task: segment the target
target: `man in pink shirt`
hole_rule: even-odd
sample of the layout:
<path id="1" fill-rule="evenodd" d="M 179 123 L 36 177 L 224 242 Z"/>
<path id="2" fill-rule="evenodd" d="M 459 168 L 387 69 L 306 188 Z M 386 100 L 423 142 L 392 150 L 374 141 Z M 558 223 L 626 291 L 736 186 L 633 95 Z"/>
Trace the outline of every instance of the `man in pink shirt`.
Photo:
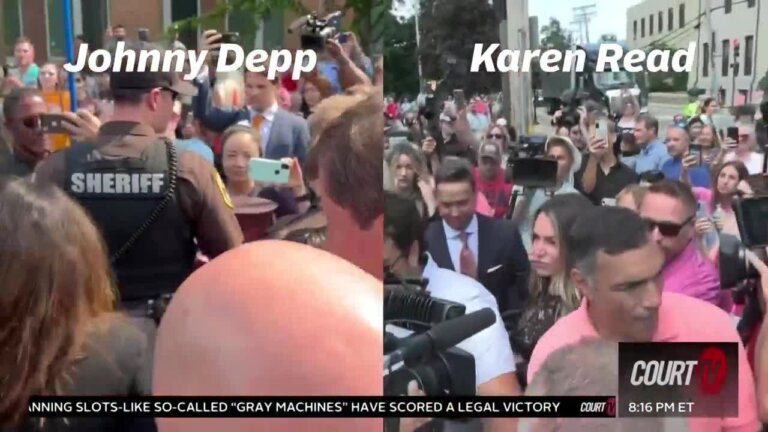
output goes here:
<path id="1" fill-rule="evenodd" d="M 665 180 L 651 184 L 645 196 L 639 210 L 640 215 L 648 224 L 653 241 L 658 244 L 664 253 L 665 262 L 662 274 L 664 291 L 680 293 L 706 301 L 727 310 L 730 306 L 726 295 L 720 290 L 719 273 L 715 265 L 706 258 L 695 240 L 695 225 L 697 202 L 690 187 L 678 181 Z"/>
<path id="2" fill-rule="evenodd" d="M 731 431 L 755 432 L 759 426 L 753 376 L 738 335 L 727 314 L 710 304 L 688 296 L 663 291 L 662 272 L 665 259 L 662 249 L 647 232 L 647 224 L 631 210 L 615 207 L 596 207 L 583 214 L 577 221 L 569 234 L 568 260 L 572 264 L 571 279 L 584 298 L 580 308 L 557 321 L 544 335 L 535 347 L 528 366 L 528 382 L 533 382 L 535 375 L 549 355 L 560 348 L 579 342 L 583 338 L 600 338 L 611 341 L 642 342 L 739 342 L 738 389 L 738 418 L 688 418 L 689 430 L 698 432 Z"/>

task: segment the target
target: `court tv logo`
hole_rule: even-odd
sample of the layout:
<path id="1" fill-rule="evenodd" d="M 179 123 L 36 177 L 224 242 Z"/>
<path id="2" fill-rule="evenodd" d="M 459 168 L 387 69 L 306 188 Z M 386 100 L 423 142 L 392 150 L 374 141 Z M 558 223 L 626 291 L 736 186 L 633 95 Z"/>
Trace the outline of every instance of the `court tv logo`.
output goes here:
<path id="1" fill-rule="evenodd" d="M 738 343 L 621 343 L 619 351 L 619 416 L 644 416 L 648 417 L 675 416 L 700 417 L 737 415 L 738 385 Z"/>

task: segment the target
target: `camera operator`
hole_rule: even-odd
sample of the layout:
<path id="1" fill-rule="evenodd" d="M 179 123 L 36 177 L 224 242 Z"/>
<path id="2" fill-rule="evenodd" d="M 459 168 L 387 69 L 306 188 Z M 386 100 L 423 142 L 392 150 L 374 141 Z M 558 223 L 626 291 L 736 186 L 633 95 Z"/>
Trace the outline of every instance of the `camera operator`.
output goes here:
<path id="1" fill-rule="evenodd" d="M 578 192 L 575 186 L 574 173 L 580 169 L 582 162 L 582 155 L 569 138 L 557 136 L 551 136 L 545 144 L 546 157 L 557 160 L 556 186 L 550 189 L 524 188 L 521 196 L 516 204 L 513 215 L 512 220 L 519 224 L 519 228 L 526 250 L 531 251 L 531 238 L 533 219 L 539 208 L 553 195 Z"/>
<path id="2" fill-rule="evenodd" d="M 435 134 L 436 131 L 428 131 L 431 135 L 426 138 L 422 143 L 422 149 L 436 149 L 439 155 L 440 162 L 443 158 L 452 156 L 464 159 L 474 166 L 476 166 L 478 161 L 477 150 L 477 142 L 469 126 L 467 119 L 465 110 L 458 111 L 452 102 L 446 102 L 445 106 L 441 114 L 439 114 L 439 134 Z M 437 167 L 433 166 L 432 171 L 437 171 Z M 429 151 L 428 155 L 432 155 Z"/>
<path id="3" fill-rule="evenodd" d="M 625 187 L 638 182 L 638 176 L 632 169 L 618 160 L 613 150 L 613 144 L 617 138 L 617 125 L 602 113 L 597 116 L 604 121 L 608 131 L 597 131 L 594 122 L 587 126 L 587 139 L 589 140 L 587 161 L 575 175 L 576 183 L 576 188 L 589 198 L 596 205 L 600 205 L 604 199 L 616 197 Z"/>
<path id="4" fill-rule="evenodd" d="M 521 394 L 515 374 L 515 360 L 494 296 L 477 281 L 453 271 L 439 268 L 426 252 L 424 237 L 426 227 L 424 218 L 420 215 L 413 199 L 391 192 L 384 192 L 384 260 L 385 272 L 401 279 L 424 276 L 428 281 L 427 290 L 435 297 L 464 304 L 468 313 L 485 308 L 492 308 L 496 315 L 496 322 L 490 327 L 458 344 L 457 347 L 473 355 L 475 359 L 475 379 L 478 395 L 487 396 L 512 396 Z M 514 431 L 516 427 L 516 419 L 511 418 L 485 419 L 485 431 Z M 396 336 L 402 337 L 404 330 L 396 328 L 388 328 L 389 331 L 400 330 Z M 427 258 L 426 264 L 422 262 L 423 257 Z"/>

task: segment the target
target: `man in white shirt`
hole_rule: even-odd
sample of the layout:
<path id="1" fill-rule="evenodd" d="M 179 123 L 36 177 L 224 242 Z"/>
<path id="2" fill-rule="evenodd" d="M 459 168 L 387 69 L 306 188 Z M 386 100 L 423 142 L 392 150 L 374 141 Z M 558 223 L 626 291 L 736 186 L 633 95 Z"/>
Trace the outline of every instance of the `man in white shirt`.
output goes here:
<path id="1" fill-rule="evenodd" d="M 496 315 L 496 322 L 491 326 L 463 341 L 456 346 L 473 355 L 475 359 L 475 371 L 477 394 L 485 396 L 512 396 L 521 394 L 515 371 L 515 362 L 507 334 L 500 316 L 495 298 L 483 285 L 471 278 L 450 270 L 441 268 L 429 258 L 423 269 L 420 261 L 426 249 L 424 245 L 425 224 L 413 199 L 389 192 L 384 193 L 384 264 L 388 272 L 402 279 L 422 276 L 428 279 L 427 291 L 434 297 L 457 302 L 466 305 L 466 313 L 490 307 Z M 516 419 L 488 419 L 484 420 L 485 431 L 514 431 L 516 427 Z M 389 325 L 386 330 L 399 337 L 406 336 L 409 331 Z"/>

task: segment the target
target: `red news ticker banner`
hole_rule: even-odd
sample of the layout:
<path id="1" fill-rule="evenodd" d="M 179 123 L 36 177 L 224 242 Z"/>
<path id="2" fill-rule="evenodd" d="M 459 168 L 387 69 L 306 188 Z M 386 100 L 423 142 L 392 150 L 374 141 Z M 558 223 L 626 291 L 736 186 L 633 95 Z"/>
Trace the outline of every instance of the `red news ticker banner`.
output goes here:
<path id="1" fill-rule="evenodd" d="M 319 418 L 323 417 L 338 418 L 365 417 L 369 418 L 406 417 L 454 418 L 526 417 L 616 417 L 616 400 L 615 396 L 521 397 L 490 397 L 468 396 L 433 397 L 351 397 L 347 396 L 329 397 L 184 397 L 165 396 L 147 397 L 35 397 L 30 398 L 28 409 L 29 417 L 91 417 L 112 416 L 201 418 L 205 417 Z"/>

